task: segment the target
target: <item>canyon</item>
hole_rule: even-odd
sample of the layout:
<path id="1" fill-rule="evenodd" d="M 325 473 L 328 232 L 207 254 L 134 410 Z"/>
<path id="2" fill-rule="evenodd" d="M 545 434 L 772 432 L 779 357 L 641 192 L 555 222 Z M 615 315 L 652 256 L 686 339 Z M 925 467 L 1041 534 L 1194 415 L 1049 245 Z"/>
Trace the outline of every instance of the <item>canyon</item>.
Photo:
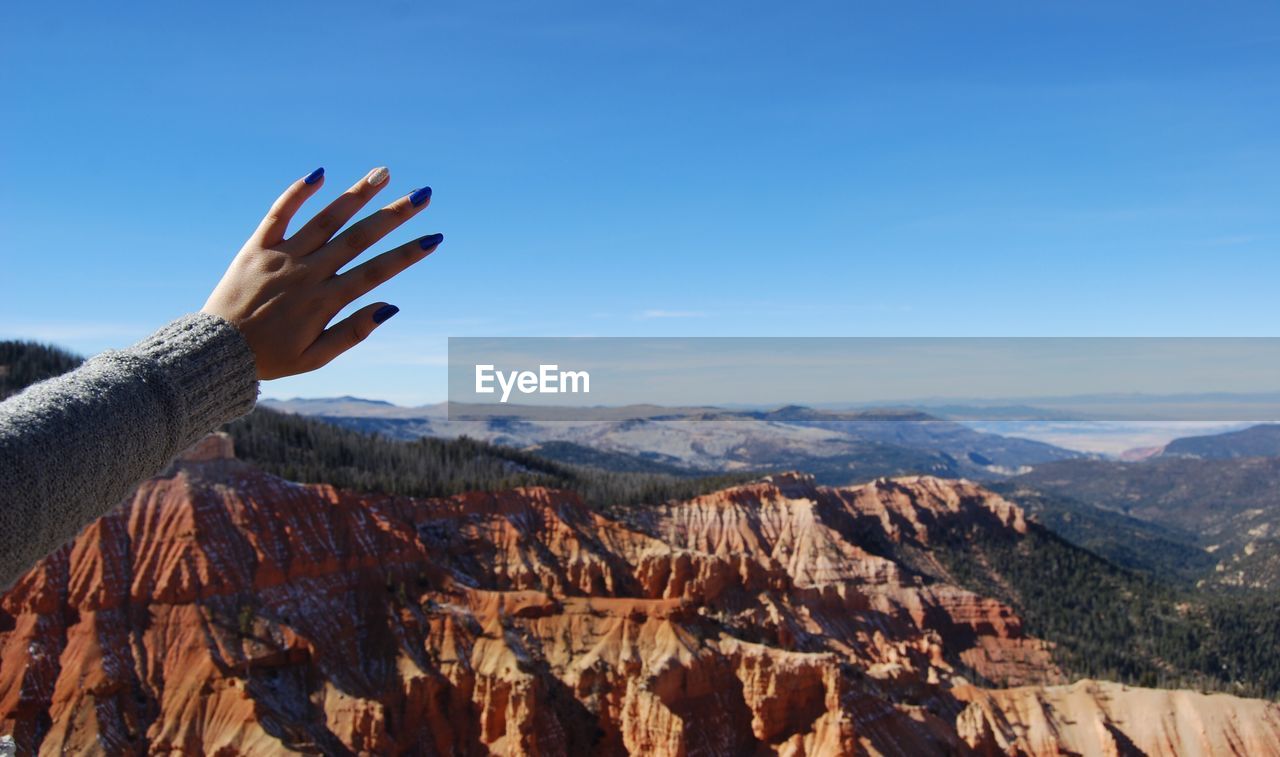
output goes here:
<path id="1" fill-rule="evenodd" d="M 1065 678 L 1048 643 L 1029 634 L 1012 607 L 960 587 L 938 554 L 949 538 L 978 529 L 1016 538 L 1030 527 L 1020 507 L 972 482 L 914 475 L 831 489 L 799 474 L 780 474 L 687 500 L 601 513 L 568 492 L 536 487 L 425 499 L 359 493 L 280 479 L 235 458 L 229 436 L 211 435 L 63 548 L 36 565 L 0 598 L 0 732 L 14 736 L 21 753 L 177 754 L 653 754 L 657 755 L 1016 754 L 1280 754 L 1280 705 L 1262 700 Z"/>

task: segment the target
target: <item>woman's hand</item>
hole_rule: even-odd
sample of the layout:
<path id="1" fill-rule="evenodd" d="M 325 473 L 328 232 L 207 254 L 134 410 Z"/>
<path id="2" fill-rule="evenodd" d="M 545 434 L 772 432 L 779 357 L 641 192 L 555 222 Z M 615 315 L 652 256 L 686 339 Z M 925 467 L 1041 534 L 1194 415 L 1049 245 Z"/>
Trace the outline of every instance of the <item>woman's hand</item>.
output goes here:
<path id="1" fill-rule="evenodd" d="M 272 379 L 315 370 L 366 338 L 377 326 L 399 311 L 397 307 L 381 302 L 368 305 L 332 326 L 327 325 L 343 307 L 432 253 L 444 238 L 439 234 L 426 236 L 377 256 L 338 276 L 338 270 L 428 205 L 432 190 L 426 186 L 398 199 L 334 236 L 389 180 L 387 168 L 374 169 L 291 236 L 285 237 L 288 224 L 303 203 L 318 191 L 325 181 L 322 168 L 293 183 L 278 199 L 231 264 L 201 311 L 225 318 L 241 331 L 255 355 L 258 379 Z"/>

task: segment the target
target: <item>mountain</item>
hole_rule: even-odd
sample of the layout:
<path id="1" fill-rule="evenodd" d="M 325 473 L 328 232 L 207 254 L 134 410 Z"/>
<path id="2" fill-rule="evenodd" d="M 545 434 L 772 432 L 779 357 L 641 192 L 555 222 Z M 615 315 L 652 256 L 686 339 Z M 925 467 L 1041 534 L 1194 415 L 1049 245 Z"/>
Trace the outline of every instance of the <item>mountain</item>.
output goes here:
<path id="1" fill-rule="evenodd" d="M 264 400 L 261 405 L 283 412 L 316 416 L 334 424 L 400 439 L 468 437 L 523 449 L 557 442 L 643 458 L 656 463 L 692 469 L 723 471 L 798 468 L 813 472 L 824 484 L 839 485 L 885 476 L 916 474 L 991 479 L 1016 473 L 1046 461 L 1084 457 L 1081 453 L 1034 441 L 975 431 L 961 424 L 914 412 L 896 411 L 837 412 L 790 406 L 771 411 L 726 410 L 713 408 L 631 408 L 632 417 L 620 420 L 605 417 L 618 411 L 600 408 L 601 420 L 545 420 L 548 410 L 513 407 L 509 416 L 469 420 L 449 419 L 443 405 L 408 408 L 335 399 Z"/>
<path id="2" fill-rule="evenodd" d="M 909 448 L 942 452 L 987 474 L 1001 475 L 1015 472 L 1028 466 L 1050 461 L 1086 457 L 1081 453 L 1037 441 L 977 431 L 960 423 L 939 419 L 923 413 L 916 413 L 875 417 L 866 412 L 850 418 L 831 413 L 815 414 L 808 418 L 782 419 L 785 423 L 810 426 L 836 431 L 857 439 Z"/>
<path id="3" fill-rule="evenodd" d="M 1012 480 L 1019 486 L 1059 497 L 1065 497 L 1136 518 L 1188 536 L 1195 545 L 1212 555 L 1215 564 L 1202 580 L 1221 586 L 1266 589 L 1280 586 L 1280 458 L 1234 458 L 1208 459 L 1164 456 L 1137 462 L 1075 460 L 1046 463 Z"/>
<path id="4" fill-rule="evenodd" d="M 427 754 L 728 754 L 1179 753 L 1192 749 L 1280 755 L 1280 704 L 1234 697 L 1083 681 L 1066 686 L 1058 649 L 1033 635 L 1014 606 L 959 585 L 996 583 L 1012 597 L 1054 580 L 1067 602 L 1080 598 L 1068 575 L 1095 593 L 1124 585 L 1128 602 L 1140 601 L 1123 574 L 1028 523 L 1019 507 L 971 483 L 916 477 L 827 489 L 800 475 L 780 475 L 695 497 L 628 508 L 608 518 L 570 492 L 537 487 L 426 498 L 370 494 L 288 482 L 235 458 L 229 436 L 212 436 L 25 575 L 0 600 L 0 722 L 25 752 Z M 1114 573 L 1063 573 L 1072 560 Z M 1056 630 L 1062 623 L 1041 616 L 1037 626 Z M 1043 616 L 1033 598 L 1017 600 Z"/>
<path id="5" fill-rule="evenodd" d="M 1227 459 L 1257 457 L 1280 457 L 1280 424 L 1261 424 L 1239 430 L 1219 434 L 1178 438 L 1168 443 L 1161 452 L 1162 457 L 1192 457 L 1210 459 Z"/>

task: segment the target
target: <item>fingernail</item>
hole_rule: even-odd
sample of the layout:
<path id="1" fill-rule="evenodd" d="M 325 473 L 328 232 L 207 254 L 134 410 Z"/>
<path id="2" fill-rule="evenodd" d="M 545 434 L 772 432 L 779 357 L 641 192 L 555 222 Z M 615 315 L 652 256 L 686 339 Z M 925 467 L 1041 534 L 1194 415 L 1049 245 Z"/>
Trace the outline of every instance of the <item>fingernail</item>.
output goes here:
<path id="1" fill-rule="evenodd" d="M 440 244 L 443 240 L 443 234 L 437 233 L 421 238 L 419 241 L 420 247 L 425 250 L 430 249 Z"/>
<path id="2" fill-rule="evenodd" d="M 324 175 L 324 168 L 322 167 L 316 169 L 306 176 L 303 182 L 308 185 L 312 185 L 319 181 Z"/>
<path id="3" fill-rule="evenodd" d="M 399 308 L 393 305 L 385 305 L 374 312 L 372 319 L 377 324 L 381 324 L 386 321 L 399 312 Z"/>
<path id="4" fill-rule="evenodd" d="M 379 167 L 372 172 L 366 179 L 368 185 L 373 186 L 378 186 L 385 182 L 389 176 L 389 170 L 385 167 Z"/>
<path id="5" fill-rule="evenodd" d="M 432 189 L 429 187 L 422 187 L 409 195 L 409 199 L 414 207 L 417 207 L 421 205 L 431 198 L 432 194 Z"/>

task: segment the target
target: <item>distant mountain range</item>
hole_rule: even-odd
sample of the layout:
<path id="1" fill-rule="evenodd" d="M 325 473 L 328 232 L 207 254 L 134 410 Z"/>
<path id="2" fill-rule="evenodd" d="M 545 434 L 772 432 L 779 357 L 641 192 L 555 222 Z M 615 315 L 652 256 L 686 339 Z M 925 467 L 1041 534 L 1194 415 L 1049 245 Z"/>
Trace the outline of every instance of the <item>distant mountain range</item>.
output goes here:
<path id="1" fill-rule="evenodd" d="M 647 417 L 618 420 L 541 420 L 536 414 L 513 410 L 512 417 L 471 420 L 449 420 L 444 404 L 409 408 L 349 397 L 325 399 L 263 400 L 262 405 L 279 411 L 315 416 L 339 425 L 402 439 L 468 437 L 519 448 L 541 447 L 545 454 L 579 454 L 569 447 L 544 447 L 548 442 L 560 442 L 604 452 L 627 455 L 665 465 L 707 471 L 802 469 L 815 475 L 821 484 L 842 485 L 889 475 L 922 474 L 988 480 L 1027 471 L 1030 467 L 1047 461 L 1082 458 L 1085 454 L 1040 442 L 986 433 L 924 414 L 898 411 L 838 412 L 791 406 L 772 411 L 725 410 L 714 408 L 647 408 Z"/>

